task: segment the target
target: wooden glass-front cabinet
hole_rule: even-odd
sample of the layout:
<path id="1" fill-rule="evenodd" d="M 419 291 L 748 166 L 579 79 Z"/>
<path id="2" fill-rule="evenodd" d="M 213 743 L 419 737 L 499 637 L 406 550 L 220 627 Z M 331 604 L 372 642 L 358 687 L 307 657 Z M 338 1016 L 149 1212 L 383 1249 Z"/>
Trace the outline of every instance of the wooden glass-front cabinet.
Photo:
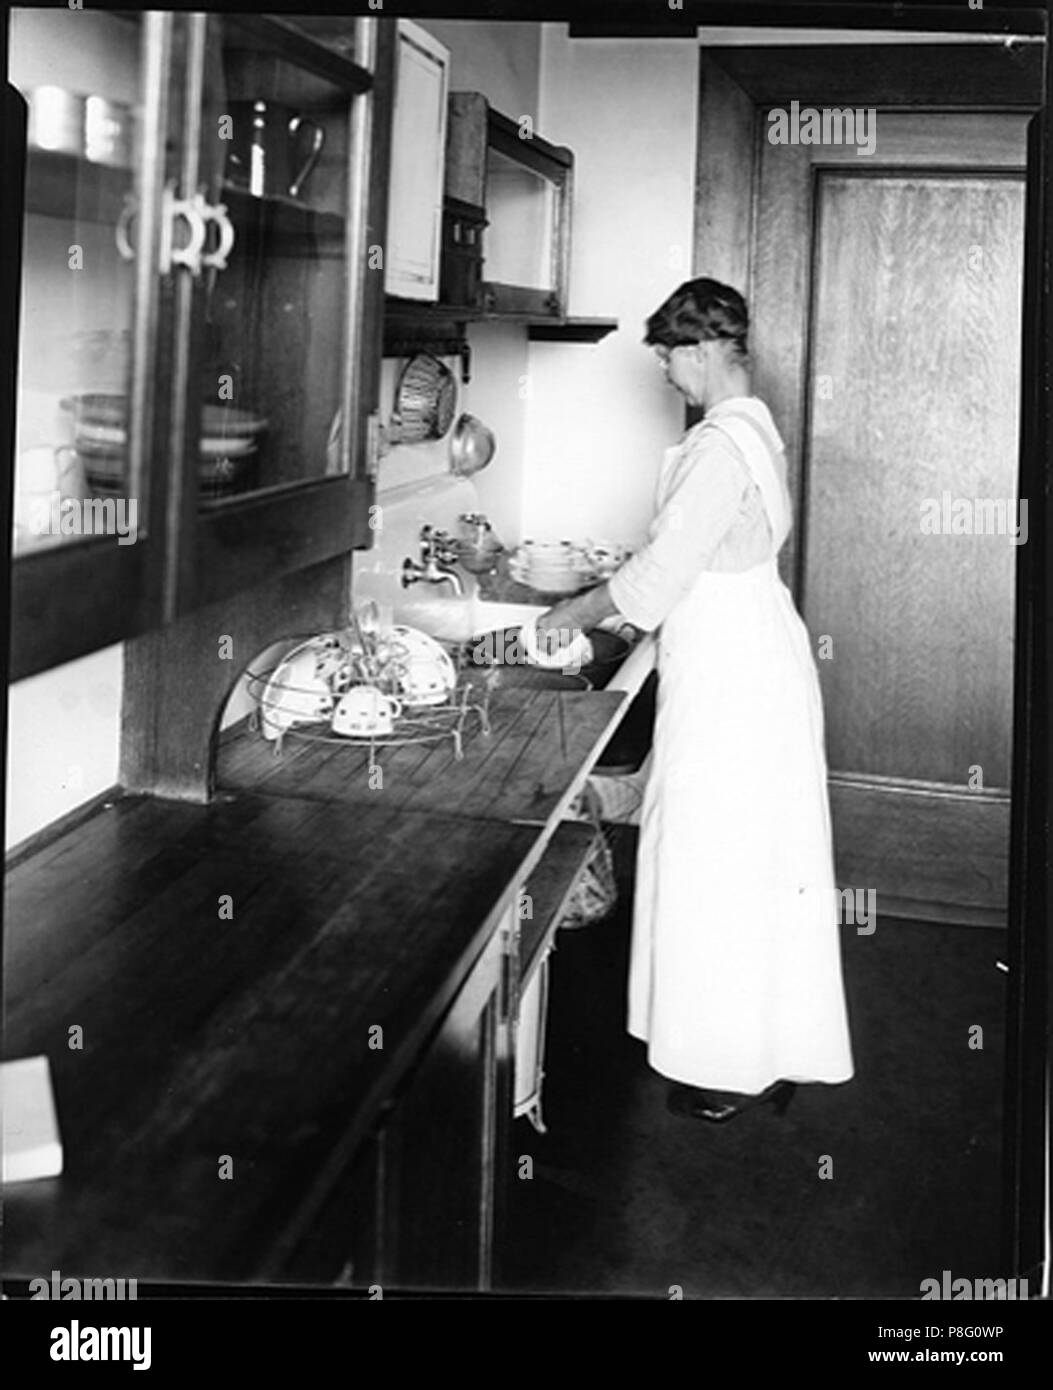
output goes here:
<path id="1" fill-rule="evenodd" d="M 157 626 L 275 576 L 369 544 L 368 511 L 372 499 L 371 420 L 379 390 L 387 149 L 390 131 L 394 27 L 372 18 L 346 19 L 339 43 L 320 41 L 300 19 L 161 13 L 123 14 L 58 10 L 12 13 L 10 78 L 27 101 L 25 202 L 22 234 L 13 526 L 13 680 Z"/>

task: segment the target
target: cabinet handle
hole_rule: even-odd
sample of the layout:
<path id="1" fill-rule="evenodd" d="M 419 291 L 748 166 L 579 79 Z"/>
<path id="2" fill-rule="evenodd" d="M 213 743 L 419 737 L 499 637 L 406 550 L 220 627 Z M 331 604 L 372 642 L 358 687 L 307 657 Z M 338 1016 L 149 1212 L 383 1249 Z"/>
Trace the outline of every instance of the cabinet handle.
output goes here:
<path id="1" fill-rule="evenodd" d="M 199 192 L 188 199 L 180 199 L 175 196 L 174 183 L 165 187 L 163 196 L 159 266 L 161 274 L 168 275 L 176 264 L 185 266 L 195 278 L 202 272 L 202 252 L 207 235 L 206 221 L 210 210 Z M 173 232 L 176 219 L 181 217 L 187 222 L 190 234 L 188 242 L 182 248 L 173 245 Z"/>
<path id="2" fill-rule="evenodd" d="M 229 254 L 233 247 L 235 239 L 235 231 L 229 217 L 226 205 L 217 204 L 206 208 L 205 218 L 216 223 L 219 229 L 219 244 L 217 248 L 204 254 L 201 259 L 201 266 L 219 270 L 226 269 Z"/>

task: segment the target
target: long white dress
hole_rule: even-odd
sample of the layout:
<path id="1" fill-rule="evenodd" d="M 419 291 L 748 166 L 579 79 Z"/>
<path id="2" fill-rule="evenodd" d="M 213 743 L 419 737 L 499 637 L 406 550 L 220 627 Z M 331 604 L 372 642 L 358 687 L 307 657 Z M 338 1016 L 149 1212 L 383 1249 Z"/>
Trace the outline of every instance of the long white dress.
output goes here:
<path id="1" fill-rule="evenodd" d="M 647 1042 L 650 1065 L 673 1080 L 701 1087 L 755 1093 L 780 1078 L 838 1083 L 854 1074 L 841 970 L 820 687 L 807 631 L 777 570 L 776 555 L 791 525 L 782 443 L 766 406 L 754 396 L 721 401 L 664 459 L 650 541 L 611 581 L 612 597 L 629 620 L 658 631 L 659 689 L 652 763 L 641 815 L 629 984 L 628 1032 Z"/>

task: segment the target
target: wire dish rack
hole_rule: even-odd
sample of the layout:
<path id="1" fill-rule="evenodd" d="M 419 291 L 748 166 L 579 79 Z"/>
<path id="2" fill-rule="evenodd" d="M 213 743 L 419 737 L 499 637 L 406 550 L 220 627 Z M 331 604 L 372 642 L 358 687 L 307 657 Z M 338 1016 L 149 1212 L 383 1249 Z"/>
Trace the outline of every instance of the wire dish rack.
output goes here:
<path id="1" fill-rule="evenodd" d="M 378 675 L 375 679 L 330 683 L 317 679 L 306 685 L 274 681 L 282 662 L 264 671 L 246 671 L 247 690 L 256 707 L 249 717 L 249 729 L 273 742 L 275 757 L 282 756 L 286 739 L 298 744 L 322 744 L 368 751 L 372 763 L 378 750 L 450 741 L 456 761 L 463 760 L 465 739 L 471 732 L 489 738 L 491 685 L 484 679 L 469 680 L 460 675 L 455 686 L 441 703 L 413 704 L 399 692 L 397 677 Z M 356 689 L 375 689 L 402 702 L 401 712 L 391 715 L 391 727 L 350 734 L 336 733 L 332 726 L 332 716 L 342 696 Z"/>

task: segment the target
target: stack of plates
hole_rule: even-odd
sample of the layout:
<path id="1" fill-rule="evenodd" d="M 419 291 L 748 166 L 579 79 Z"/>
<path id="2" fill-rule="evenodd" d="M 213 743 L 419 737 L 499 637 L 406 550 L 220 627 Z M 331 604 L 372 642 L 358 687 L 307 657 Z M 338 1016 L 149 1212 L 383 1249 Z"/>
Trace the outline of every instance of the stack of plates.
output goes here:
<path id="1" fill-rule="evenodd" d="M 247 411 L 231 407 L 204 405 L 202 413 L 198 472 L 201 497 L 214 498 L 245 490 L 251 484 L 259 438 L 267 426 L 267 421 Z"/>
<path id="2" fill-rule="evenodd" d="M 76 395 L 62 401 L 62 406 L 73 413 L 74 444 L 83 461 L 87 484 L 96 495 L 124 494 L 127 487 L 127 396 L 114 394 L 91 393 Z M 260 437 L 268 422 L 248 411 L 232 407 L 207 404 L 202 409 L 198 471 L 200 492 L 204 498 L 214 498 L 245 490 L 251 483 L 251 475 Z"/>
<path id="3" fill-rule="evenodd" d="M 127 409 L 125 396 L 93 393 L 74 396 L 61 401 L 62 408 L 73 412 L 74 445 L 83 463 L 86 483 L 93 494 L 99 496 L 126 495 L 127 443 L 126 419 Z"/>
<path id="4" fill-rule="evenodd" d="M 573 593 L 588 585 L 595 577 L 594 569 L 580 548 L 566 540 L 553 542 L 525 540 L 509 561 L 509 569 L 514 579 L 538 591 L 556 594 Z"/>

